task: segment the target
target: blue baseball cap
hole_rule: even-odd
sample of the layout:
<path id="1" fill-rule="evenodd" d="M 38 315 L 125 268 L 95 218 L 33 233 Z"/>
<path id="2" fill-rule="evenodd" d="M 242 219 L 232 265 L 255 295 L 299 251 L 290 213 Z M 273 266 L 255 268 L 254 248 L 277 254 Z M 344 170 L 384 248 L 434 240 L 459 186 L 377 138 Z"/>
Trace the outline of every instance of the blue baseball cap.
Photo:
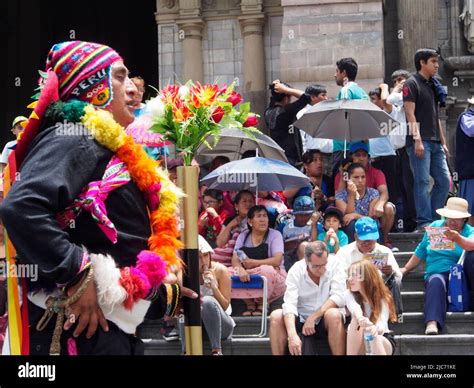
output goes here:
<path id="1" fill-rule="evenodd" d="M 311 197 L 307 196 L 299 196 L 294 200 L 293 205 L 293 213 L 294 215 L 303 214 L 312 214 L 315 210 L 315 205 L 314 201 Z"/>
<path id="2" fill-rule="evenodd" d="M 356 142 L 355 142 L 350 145 L 350 152 L 353 153 L 359 150 L 362 150 L 368 153 L 369 155 L 369 147 L 367 143 L 360 141 Z"/>
<path id="3" fill-rule="evenodd" d="M 362 217 L 356 221 L 355 226 L 355 231 L 360 241 L 361 240 L 378 240 L 380 236 L 379 235 L 378 227 L 377 222 L 373 219 L 369 217 Z"/>

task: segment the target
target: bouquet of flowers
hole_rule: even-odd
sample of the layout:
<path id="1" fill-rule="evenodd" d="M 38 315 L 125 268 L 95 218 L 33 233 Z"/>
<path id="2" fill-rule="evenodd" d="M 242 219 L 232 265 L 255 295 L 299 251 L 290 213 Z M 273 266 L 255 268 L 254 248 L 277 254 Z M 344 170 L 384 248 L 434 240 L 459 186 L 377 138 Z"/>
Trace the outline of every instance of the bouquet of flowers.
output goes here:
<path id="1" fill-rule="evenodd" d="M 258 122 L 257 115 L 250 112 L 250 104 L 242 102 L 242 96 L 234 91 L 235 84 L 220 86 L 216 84 L 209 84 L 203 85 L 189 81 L 184 85 L 169 85 L 159 91 L 157 96 L 147 102 L 147 110 L 152 118 L 151 131 L 161 134 L 164 140 L 173 142 L 179 152 L 183 155 L 184 165 L 190 165 L 196 151 L 202 143 L 211 148 L 216 145 L 219 138 L 220 128 L 229 127 L 236 127 L 242 130 L 249 138 L 254 138 L 253 133 L 259 132 L 255 126 Z M 210 135 L 215 136 L 213 145 L 209 144 L 205 139 Z M 236 104 L 240 104 L 237 111 Z"/>

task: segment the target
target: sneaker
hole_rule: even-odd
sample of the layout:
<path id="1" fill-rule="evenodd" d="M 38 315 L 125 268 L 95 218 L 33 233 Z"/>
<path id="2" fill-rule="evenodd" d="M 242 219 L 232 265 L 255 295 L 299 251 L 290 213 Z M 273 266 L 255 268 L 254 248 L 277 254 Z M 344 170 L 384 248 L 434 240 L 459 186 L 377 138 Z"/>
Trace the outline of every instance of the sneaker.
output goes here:
<path id="1" fill-rule="evenodd" d="M 440 332 L 438 332 L 437 322 L 435 321 L 429 321 L 426 326 L 425 334 L 428 335 L 436 335 Z"/>
<path id="2" fill-rule="evenodd" d="M 213 351 L 212 354 L 212 356 L 223 356 L 223 353 L 220 351 Z"/>
<path id="3" fill-rule="evenodd" d="M 172 329 L 168 331 L 163 334 L 163 339 L 164 339 L 168 342 L 173 341 L 177 341 L 179 338 L 179 334 L 177 329 L 176 328 L 172 328 Z"/>

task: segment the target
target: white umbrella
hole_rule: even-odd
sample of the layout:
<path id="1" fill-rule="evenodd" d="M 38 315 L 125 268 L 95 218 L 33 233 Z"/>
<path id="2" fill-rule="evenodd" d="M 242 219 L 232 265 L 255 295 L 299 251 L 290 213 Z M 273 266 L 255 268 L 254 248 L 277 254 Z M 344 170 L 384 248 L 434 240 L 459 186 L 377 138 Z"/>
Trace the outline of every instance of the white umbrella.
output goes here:
<path id="1" fill-rule="evenodd" d="M 387 136 L 392 127 L 399 124 L 392 117 L 370 101 L 361 99 L 353 100 L 339 100 L 323 101 L 308 109 L 304 115 L 294 123 L 294 126 L 304 131 L 315 138 L 321 138 L 343 140 L 347 142 Z"/>

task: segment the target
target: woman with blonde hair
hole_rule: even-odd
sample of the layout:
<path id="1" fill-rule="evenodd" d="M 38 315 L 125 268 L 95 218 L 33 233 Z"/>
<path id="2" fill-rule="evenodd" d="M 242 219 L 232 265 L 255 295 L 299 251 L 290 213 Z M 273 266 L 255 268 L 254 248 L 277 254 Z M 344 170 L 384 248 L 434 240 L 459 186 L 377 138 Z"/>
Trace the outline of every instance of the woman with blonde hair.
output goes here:
<path id="1" fill-rule="evenodd" d="M 351 314 L 351 322 L 348 329 L 347 338 L 347 355 L 361 355 L 366 354 L 364 343 L 364 331 L 369 332 L 373 339 L 371 342 L 372 354 L 377 355 L 392 355 L 395 350 L 395 341 L 388 327 L 388 322 L 396 322 L 396 315 L 393 300 L 390 292 L 384 283 L 377 269 L 371 260 L 364 259 L 355 262 L 348 268 L 348 279 L 347 283 L 348 289 L 345 294 L 346 306 Z"/>

